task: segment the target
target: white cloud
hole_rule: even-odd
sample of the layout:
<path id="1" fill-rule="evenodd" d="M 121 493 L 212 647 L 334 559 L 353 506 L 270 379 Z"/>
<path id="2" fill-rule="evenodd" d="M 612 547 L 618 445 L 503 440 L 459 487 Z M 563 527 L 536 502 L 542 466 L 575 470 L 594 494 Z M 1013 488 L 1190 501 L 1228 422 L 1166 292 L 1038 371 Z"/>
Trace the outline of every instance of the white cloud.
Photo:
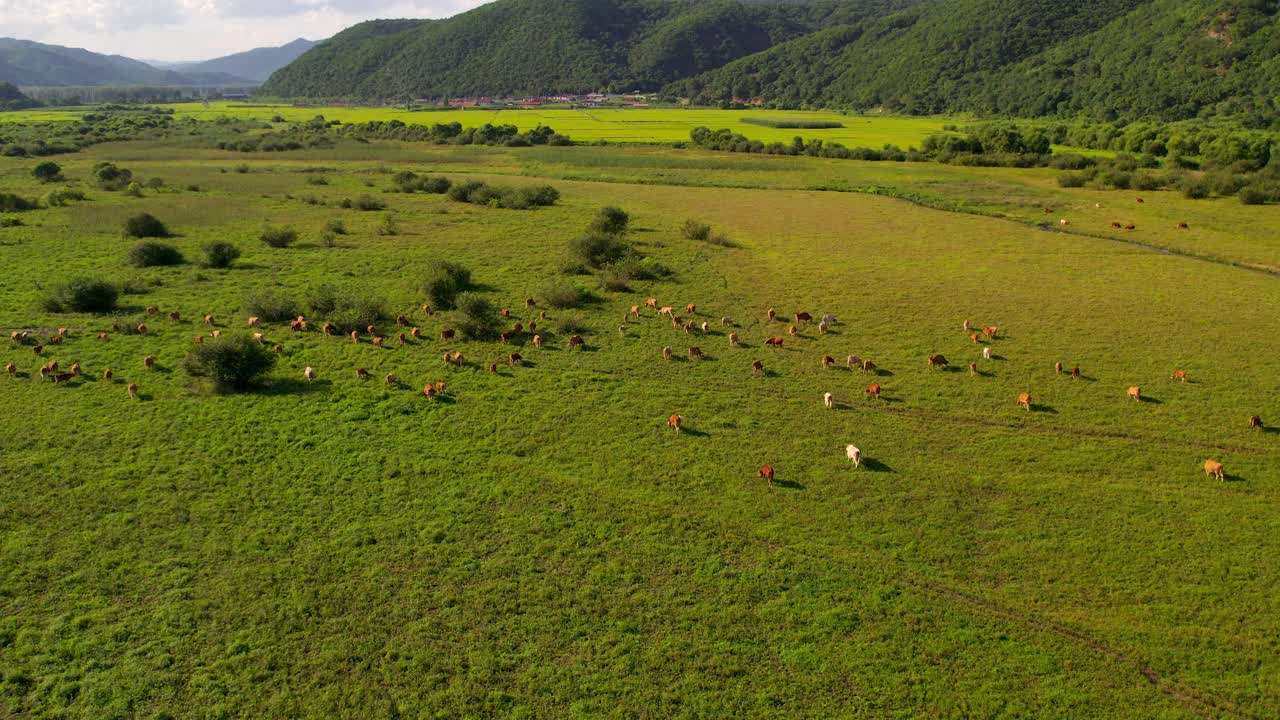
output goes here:
<path id="1" fill-rule="evenodd" d="M 38 4 L 27 0 L 0 0 L 0 35 L 53 44 L 83 47 L 96 52 L 165 60 L 200 60 L 263 46 L 280 45 L 299 37 L 321 39 L 363 20 L 393 17 L 445 17 L 479 6 L 488 0 L 46 0 Z"/>

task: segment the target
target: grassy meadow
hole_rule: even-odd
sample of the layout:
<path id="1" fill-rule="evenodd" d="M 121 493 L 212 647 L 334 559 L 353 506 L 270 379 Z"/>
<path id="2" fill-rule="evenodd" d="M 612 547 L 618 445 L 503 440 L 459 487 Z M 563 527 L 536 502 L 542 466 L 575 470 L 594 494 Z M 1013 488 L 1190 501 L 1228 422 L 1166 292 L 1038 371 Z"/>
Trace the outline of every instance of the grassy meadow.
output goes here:
<path id="1" fill-rule="evenodd" d="M 107 144 L 56 159 L 86 202 L 13 214 L 23 225 L 0 229 L 0 360 L 20 371 L 0 384 L 0 718 L 387 718 L 1265 718 L 1280 715 L 1280 432 L 1246 428 L 1250 414 L 1280 425 L 1280 247 L 1277 209 L 1151 193 L 1058 189 L 1055 172 L 735 155 L 645 147 L 504 148 L 374 144 L 271 154 L 227 153 L 178 140 Z M 422 338 L 398 347 L 394 321 L 379 323 L 387 348 L 270 323 L 261 331 L 283 351 L 263 390 L 219 395 L 181 369 L 208 312 L 226 334 L 247 333 L 245 298 L 264 289 L 300 301 L 322 283 L 375 294 L 422 329 Z M 436 259 L 465 264 L 485 297 L 538 328 L 547 343 L 437 340 L 450 315 L 418 313 L 423 272 Z M 592 275 L 564 275 L 568 244 L 606 204 L 631 214 L 627 243 L 674 274 L 610 292 Z M 211 240 L 228 240 L 244 252 L 231 269 L 126 267 L 122 221 L 143 210 L 167 222 L 189 261 Z M 390 191 L 400 170 L 561 191 L 555 206 L 516 211 Z M 37 301 L 53 284 L 85 274 L 131 284 L 118 317 L 45 313 Z M 104 159 L 165 184 L 136 198 L 92 186 L 89 168 Z M 623 324 L 627 309 L 651 296 L 680 309 L 692 302 L 711 331 L 689 336 L 649 310 Z M 28 159 L 0 158 L 0 192 L 39 197 Z M 46 335 L 61 326 L 70 338 L 41 355 L 6 339 L 13 328 Z M 838 317 L 828 334 L 766 318 L 768 308 Z M 84 377 L 56 385 L 31 376 L 47 358 L 83 365 Z M 580 308 L 546 308 L 548 286 L 572 282 L 590 293 Z M 299 230 L 297 245 L 274 250 L 257 239 L 265 223 Z M 725 246 L 685 238 L 685 220 L 705 221 L 729 239 Z M 976 346 L 960 324 L 999 325 L 1001 338 Z M 339 201 L 367 194 L 387 202 L 382 211 L 343 210 Z M 876 376 L 843 368 L 850 353 L 876 361 Z M 350 231 L 327 248 L 320 233 L 335 218 Z M 1204 476 L 1207 458 L 1226 463 L 1226 483 Z M 580 141 L 593 137 L 560 119 L 542 120 Z M 446 381 L 446 396 L 427 400 L 423 384 Z M 146 320 L 145 337 L 108 330 Z M 850 442 L 867 458 L 858 470 L 844 456 Z M 440 362 L 445 350 L 465 353 L 461 369 Z M 932 352 L 952 360 L 946 371 L 925 367 Z M 777 468 L 772 488 L 756 476 L 764 462 Z M 1082 370 L 1078 380 L 1054 373 L 1055 361 Z M 673 412 L 686 421 L 679 436 L 665 426 Z M 1014 402 L 1022 391 L 1034 394 L 1030 413 Z M 147 305 L 182 319 L 146 318 Z M 379 234 L 391 215 L 398 234 Z"/>

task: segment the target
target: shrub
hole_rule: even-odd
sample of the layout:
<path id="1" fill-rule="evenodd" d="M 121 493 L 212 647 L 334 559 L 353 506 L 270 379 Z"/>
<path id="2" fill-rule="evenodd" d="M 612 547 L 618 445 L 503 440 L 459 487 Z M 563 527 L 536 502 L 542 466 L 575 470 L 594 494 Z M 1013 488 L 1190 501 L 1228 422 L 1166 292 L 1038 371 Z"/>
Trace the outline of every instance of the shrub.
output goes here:
<path id="1" fill-rule="evenodd" d="M 251 172 L 251 168 L 246 164 L 241 164 L 237 165 L 234 169 L 234 171 L 239 174 L 246 174 Z"/>
<path id="2" fill-rule="evenodd" d="M 684 237 L 690 240 L 705 241 L 710 237 L 712 230 L 710 225 L 691 219 L 687 219 L 684 224 L 682 232 Z"/>
<path id="3" fill-rule="evenodd" d="M 158 177 L 151 177 L 144 185 L 149 189 L 158 190 L 164 187 L 165 183 L 163 179 Z"/>
<path id="4" fill-rule="evenodd" d="M 385 201 L 366 194 L 360 196 L 353 201 L 351 207 L 363 211 L 376 211 L 383 210 L 387 207 Z"/>
<path id="5" fill-rule="evenodd" d="M 1113 186 L 1117 189 L 1129 189 L 1133 177 L 1128 172 L 1118 171 L 1113 171 L 1104 174 L 1101 179 L 1104 184 Z"/>
<path id="6" fill-rule="evenodd" d="M 130 183 L 125 191 L 126 194 L 132 197 L 143 197 L 142 185 L 136 182 Z"/>
<path id="7" fill-rule="evenodd" d="M 294 243 L 298 237 L 297 231 L 293 228 L 288 226 L 282 227 L 265 226 L 260 235 L 260 240 L 269 246 L 275 248 L 285 248 Z"/>
<path id="8" fill-rule="evenodd" d="M 1240 190 L 1238 197 L 1241 203 L 1245 205 L 1262 205 L 1267 201 L 1268 197 L 1267 193 L 1261 189 L 1256 187 L 1250 186 Z"/>
<path id="9" fill-rule="evenodd" d="M 123 233 L 126 237 L 145 238 L 156 238 L 167 237 L 171 234 L 165 224 L 148 213 L 142 213 L 129 217 L 124 224 Z"/>
<path id="10" fill-rule="evenodd" d="M 91 278 L 79 278 L 55 287 L 42 301 L 43 309 L 49 312 L 71 312 L 106 313 L 114 311 L 120 293 L 116 286 L 103 280 Z"/>
<path id="11" fill-rule="evenodd" d="M 124 189 L 132 180 L 132 174 L 129 170 L 117 167 L 114 163 L 101 162 L 94 165 L 91 171 L 93 178 L 100 188 L 113 191 Z"/>
<path id="12" fill-rule="evenodd" d="M 212 241 L 203 246 L 205 257 L 203 265 L 208 268 L 224 269 L 229 267 L 240 257 L 241 252 L 237 246 L 225 241 Z"/>
<path id="13" fill-rule="evenodd" d="M 320 238 L 321 245 L 326 248 L 332 248 L 337 246 L 337 236 L 333 231 L 326 230 L 321 233 Z"/>
<path id="14" fill-rule="evenodd" d="M 588 227 L 588 233 L 599 233 L 617 235 L 625 233 L 629 223 L 629 215 L 621 209 L 613 206 L 606 206 L 601 209 Z"/>
<path id="15" fill-rule="evenodd" d="M 459 294 L 471 288 L 471 274 L 469 270 L 458 264 L 445 261 L 441 261 L 433 264 L 428 270 L 422 282 L 421 289 L 434 307 L 446 310 L 454 308 L 456 300 Z"/>
<path id="16" fill-rule="evenodd" d="M 1080 170 L 1094 165 L 1095 161 L 1091 158 L 1077 154 L 1071 153 L 1053 155 L 1049 161 L 1049 166 L 1056 169 L 1069 170 Z"/>
<path id="17" fill-rule="evenodd" d="M 1059 186 L 1065 188 L 1079 188 L 1084 187 L 1086 181 L 1084 176 L 1078 173 L 1064 173 L 1058 176 L 1057 181 Z"/>
<path id="18" fill-rule="evenodd" d="M 324 176 L 314 176 L 307 178 L 306 183 L 315 186 L 325 186 L 329 185 L 329 180 Z"/>
<path id="19" fill-rule="evenodd" d="M 492 186 L 476 181 L 469 181 L 460 185 L 453 185 L 448 191 L 448 198 L 454 201 L 512 209 L 526 209 L 531 207 L 553 205 L 559 198 L 559 192 L 551 186 L 543 186 L 515 189 L 507 187 Z"/>
<path id="20" fill-rule="evenodd" d="M 1211 193 L 1211 186 L 1206 180 L 1200 179 L 1189 178 L 1185 178 L 1181 188 L 1184 196 L 1189 199 L 1204 199 L 1209 197 Z"/>
<path id="21" fill-rule="evenodd" d="M 634 253 L 630 253 L 626 257 L 610 266 L 611 269 L 631 280 L 653 280 L 669 276 L 673 273 L 670 269 L 650 257 L 641 257 Z"/>
<path id="22" fill-rule="evenodd" d="M 52 190 L 45 194 L 41 199 L 40 203 L 47 207 L 62 207 L 74 201 L 82 201 L 86 199 L 85 194 L 81 191 L 68 188 L 61 188 L 63 189 Z"/>
<path id="23" fill-rule="evenodd" d="M 1162 187 L 1163 183 L 1160 177 L 1152 173 L 1139 173 L 1133 178 L 1132 187 L 1137 190 L 1144 191 L 1149 191 L 1156 190 Z"/>
<path id="24" fill-rule="evenodd" d="M 128 252 L 127 258 L 129 264 L 135 267 L 171 266 L 184 263 L 184 258 L 181 252 L 174 246 L 152 241 L 143 241 L 133 246 Z"/>
<path id="25" fill-rule="evenodd" d="M 499 324 L 497 309 L 490 301 L 474 293 L 462 293 L 456 301 L 455 325 L 464 337 L 471 339 L 481 339 L 492 336 Z"/>
<path id="26" fill-rule="evenodd" d="M 322 285 L 311 289 L 305 301 L 313 316 L 331 322 L 340 332 L 347 333 L 353 330 L 363 331 L 368 326 L 386 318 L 385 301 L 372 295 L 365 295 L 355 291 L 341 289 L 331 285 Z"/>
<path id="27" fill-rule="evenodd" d="M 575 315 L 568 315 L 557 318 L 553 323 L 553 327 L 557 334 L 564 335 L 570 335 L 586 333 L 589 329 L 582 319 Z"/>
<path id="28" fill-rule="evenodd" d="M 277 322 L 291 320 L 297 316 L 297 304 L 291 299 L 279 295 L 269 289 L 256 292 L 245 300 L 245 311 L 247 315 L 259 317 L 262 321 Z"/>
<path id="29" fill-rule="evenodd" d="M 622 259 L 629 251 L 629 245 L 614 235 L 595 233 L 591 233 L 571 240 L 569 244 L 569 249 L 573 256 L 593 268 L 599 268 Z"/>
<path id="30" fill-rule="evenodd" d="M 23 223 L 20 218 L 3 216 L 4 217 L 0 217 L 0 228 L 21 227 Z"/>
<path id="31" fill-rule="evenodd" d="M 61 166 L 54 162 L 50 161 L 46 161 L 40 163 L 33 168 L 32 173 L 33 178 L 43 183 L 48 183 L 60 181 L 63 179 Z"/>
<path id="32" fill-rule="evenodd" d="M 0 212 L 11 212 L 32 210 L 36 208 L 37 204 L 34 200 L 30 200 L 11 193 L 4 193 L 0 192 Z"/>
<path id="33" fill-rule="evenodd" d="M 334 219 L 326 223 L 324 230 L 335 235 L 347 235 L 348 231 L 342 219 Z"/>
<path id="34" fill-rule="evenodd" d="M 605 290 L 611 292 L 629 292 L 631 289 L 629 283 L 631 279 L 624 269 L 619 268 L 615 265 L 603 271 L 600 276 L 600 287 Z"/>
<path id="35" fill-rule="evenodd" d="M 1229 173 L 1215 173 L 1207 178 L 1213 193 L 1223 196 L 1230 196 L 1234 195 L 1247 184 L 1246 178 L 1242 176 Z"/>
<path id="36" fill-rule="evenodd" d="M 1112 161 L 1112 164 L 1115 169 L 1125 172 L 1131 172 L 1138 168 L 1138 164 L 1137 159 L 1128 154 L 1122 153 L 1115 156 Z"/>
<path id="37" fill-rule="evenodd" d="M 218 391 L 240 391 L 252 387 L 260 378 L 274 367 L 276 358 L 265 346 L 244 335 L 231 335 L 211 339 L 195 347 L 184 361 L 184 369 L 192 376 L 209 378 Z"/>
<path id="38" fill-rule="evenodd" d="M 436 194 L 442 194 L 448 191 L 452 184 L 448 178 L 440 177 L 420 176 L 410 171 L 406 171 L 397 174 L 393 180 L 398 190 L 405 193 L 424 192 Z"/>
<path id="39" fill-rule="evenodd" d="M 552 280 L 545 285 L 539 294 L 545 304 L 556 309 L 567 309 L 580 307 L 590 296 L 584 288 L 566 280 Z"/>
<path id="40" fill-rule="evenodd" d="M 396 236 L 399 232 L 399 227 L 398 222 L 395 216 L 391 214 L 386 214 L 382 219 L 377 232 L 381 236 Z"/>

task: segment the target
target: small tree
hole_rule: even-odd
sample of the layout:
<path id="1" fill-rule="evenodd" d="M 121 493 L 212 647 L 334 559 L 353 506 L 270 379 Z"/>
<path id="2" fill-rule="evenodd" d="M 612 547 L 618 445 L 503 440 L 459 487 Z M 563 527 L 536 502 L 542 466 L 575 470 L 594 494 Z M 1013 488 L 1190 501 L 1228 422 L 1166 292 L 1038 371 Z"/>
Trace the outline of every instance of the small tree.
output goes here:
<path id="1" fill-rule="evenodd" d="M 169 266 L 181 264 L 185 261 L 182 254 L 175 246 L 152 241 L 141 241 L 128 251 L 128 262 L 135 267 Z"/>
<path id="2" fill-rule="evenodd" d="M 41 302 L 44 311 L 60 313 L 67 312 L 106 313 L 115 311 L 120 290 L 114 284 L 94 278 L 79 278 L 55 287 Z"/>
<path id="3" fill-rule="evenodd" d="M 569 248 L 574 256 L 594 268 L 599 268 L 622 259 L 629 251 L 629 246 L 616 235 L 599 233 L 591 233 L 570 241 Z"/>
<path id="4" fill-rule="evenodd" d="M 434 307 L 445 310 L 455 308 L 455 300 L 459 294 L 471 288 L 471 272 L 460 264 L 444 261 L 433 263 L 422 282 L 421 289 Z"/>
<path id="5" fill-rule="evenodd" d="M 242 253 L 236 245 L 223 241 L 213 241 L 206 244 L 203 249 L 205 256 L 203 264 L 206 268 L 222 269 L 229 268 Z"/>
<path id="6" fill-rule="evenodd" d="M 496 307 L 488 300 L 474 293 L 465 293 L 457 298 L 456 327 L 466 337 L 472 339 L 481 339 L 492 336 L 498 326 L 498 315 Z"/>
<path id="7" fill-rule="evenodd" d="M 167 237 L 171 234 L 165 224 L 148 213 L 140 213 L 127 219 L 124 224 L 123 233 L 126 237 L 145 238 L 158 238 Z"/>
<path id="8" fill-rule="evenodd" d="M 291 227 L 278 227 L 266 226 L 260 235 L 260 239 L 269 246 L 275 248 L 284 248 L 294 243 L 297 239 L 298 235 L 296 230 Z"/>
<path id="9" fill-rule="evenodd" d="M 37 165 L 32 171 L 32 176 L 37 180 L 43 183 L 49 183 L 63 180 L 62 170 L 61 166 L 54 162 L 50 161 L 45 161 Z"/>
<path id="10" fill-rule="evenodd" d="M 209 378 L 220 392 L 242 391 L 250 388 L 266 373 L 274 367 L 276 358 L 267 348 L 242 334 L 215 338 L 196 346 L 184 361 L 184 368 L 192 376 Z"/>
<path id="11" fill-rule="evenodd" d="M 629 223 L 629 215 L 621 209 L 613 206 L 606 206 L 601 209 L 588 227 L 588 232 L 615 235 L 626 233 Z"/>
<path id="12" fill-rule="evenodd" d="M 101 162 L 94 165 L 92 170 L 93 178 L 103 190 L 119 190 L 124 188 L 132 181 L 132 174 L 129 170 L 117 167 L 114 163 Z"/>

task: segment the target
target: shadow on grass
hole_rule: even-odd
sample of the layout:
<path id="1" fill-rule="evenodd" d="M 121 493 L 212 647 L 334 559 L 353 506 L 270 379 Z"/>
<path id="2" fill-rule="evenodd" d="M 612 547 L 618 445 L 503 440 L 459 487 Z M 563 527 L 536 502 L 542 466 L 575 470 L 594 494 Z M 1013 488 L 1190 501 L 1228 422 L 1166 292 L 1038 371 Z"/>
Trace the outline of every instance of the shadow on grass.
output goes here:
<path id="1" fill-rule="evenodd" d="M 284 379 L 277 379 L 257 389 L 255 393 L 267 396 L 292 395 L 296 394 L 301 395 L 326 391 L 332 388 L 333 382 L 327 379 L 321 379 L 311 382 L 289 378 Z"/>
<path id="2" fill-rule="evenodd" d="M 1045 404 L 1033 403 L 1030 412 L 1033 413 L 1042 413 L 1056 415 L 1060 413 L 1057 410 L 1051 406 Z"/>
<path id="3" fill-rule="evenodd" d="M 1269 427 L 1265 426 L 1261 428 L 1263 434 L 1280 434 L 1280 427 Z"/>
<path id="4" fill-rule="evenodd" d="M 866 469 L 867 471 L 879 473 L 892 473 L 894 472 L 892 468 L 886 464 L 873 458 L 864 457 L 862 460 L 861 467 Z"/>
<path id="5" fill-rule="evenodd" d="M 787 480 L 783 479 L 781 480 L 775 478 L 772 484 L 776 487 L 791 490 L 802 490 L 806 489 L 805 486 L 797 481 Z"/>
<path id="6" fill-rule="evenodd" d="M 701 438 L 710 437 L 710 434 L 704 431 L 686 427 L 682 427 L 680 435 L 686 435 L 694 437 L 699 437 Z"/>
<path id="7" fill-rule="evenodd" d="M 1142 403 L 1147 404 L 1160 405 L 1164 403 L 1156 398 L 1145 395 L 1141 395 L 1139 402 Z"/>

